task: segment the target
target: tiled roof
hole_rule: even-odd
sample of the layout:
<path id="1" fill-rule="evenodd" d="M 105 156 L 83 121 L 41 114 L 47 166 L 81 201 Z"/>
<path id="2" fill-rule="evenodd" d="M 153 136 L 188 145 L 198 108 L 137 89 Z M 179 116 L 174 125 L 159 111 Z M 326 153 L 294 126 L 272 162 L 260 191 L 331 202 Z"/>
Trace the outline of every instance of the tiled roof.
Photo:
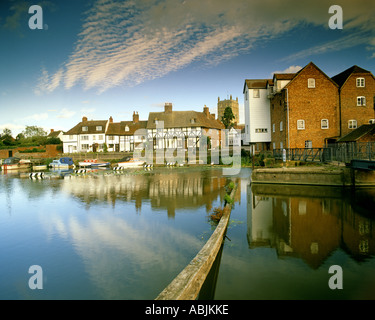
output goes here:
<path id="1" fill-rule="evenodd" d="M 132 121 L 120 121 L 122 122 L 110 123 L 108 127 L 106 134 L 109 135 L 133 135 L 137 129 L 145 129 L 147 126 L 147 121 L 139 121 L 135 123 Z M 125 129 L 127 126 L 129 129 L 127 132 Z"/>
<path id="2" fill-rule="evenodd" d="M 375 134 L 375 124 L 366 124 L 359 127 L 343 137 L 337 140 L 337 142 L 352 142 L 356 141 L 365 135 L 369 133 L 371 133 Z"/>
<path id="3" fill-rule="evenodd" d="M 276 78 L 278 80 L 292 80 L 296 74 L 297 73 L 274 73 L 274 79 Z"/>
<path id="4" fill-rule="evenodd" d="M 150 112 L 147 125 L 147 129 L 156 129 L 156 124 L 155 120 L 160 121 L 164 121 L 164 128 L 173 128 L 194 127 L 198 127 L 218 129 L 225 129 L 224 125 L 218 120 L 211 117 L 207 117 L 204 112 L 188 111 L 173 111 L 169 112 Z"/>
<path id="5" fill-rule="evenodd" d="M 59 137 L 57 136 L 61 133 L 65 134 L 64 133 L 62 130 L 57 130 L 59 131 L 53 131 L 48 134 L 49 139 L 50 138 L 55 137 Z"/>
<path id="6" fill-rule="evenodd" d="M 371 75 L 371 72 L 359 67 L 355 65 L 346 70 L 332 77 L 332 80 L 336 82 L 340 87 L 342 87 L 348 78 L 353 74 L 357 74 L 370 73 Z"/>
<path id="7" fill-rule="evenodd" d="M 100 133 L 104 134 L 108 120 L 91 120 L 89 121 L 82 121 L 79 123 L 74 127 L 66 132 L 65 135 L 89 134 L 100 134 Z M 82 131 L 82 127 L 86 127 L 84 126 L 88 127 L 88 131 Z M 98 131 L 96 129 L 97 126 L 102 126 L 102 130 Z"/>

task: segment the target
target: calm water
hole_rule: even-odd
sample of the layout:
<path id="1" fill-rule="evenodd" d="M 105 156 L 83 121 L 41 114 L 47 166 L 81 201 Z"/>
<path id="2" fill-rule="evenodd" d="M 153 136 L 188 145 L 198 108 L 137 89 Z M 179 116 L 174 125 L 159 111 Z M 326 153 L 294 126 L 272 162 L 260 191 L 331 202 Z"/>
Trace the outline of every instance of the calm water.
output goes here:
<path id="1" fill-rule="evenodd" d="M 220 169 L 172 168 L 134 175 L 70 177 L 56 180 L 38 180 L 22 179 L 15 175 L 0 175 L 0 299 L 154 299 L 198 252 L 213 232 L 213 227 L 207 217 L 212 209 L 223 204 L 223 187 L 227 181 Z M 342 299 L 375 298 L 375 248 L 374 213 L 372 207 L 373 191 L 360 192 L 354 195 L 343 193 L 341 189 L 250 185 L 250 170 L 243 169 L 237 179 L 239 186 L 229 228 L 220 261 L 214 299 Z M 31 290 L 27 284 L 31 275 L 27 272 L 31 265 L 40 265 L 43 271 L 43 290 Z M 332 265 L 340 265 L 343 270 L 343 290 L 330 290 L 328 268 Z"/>

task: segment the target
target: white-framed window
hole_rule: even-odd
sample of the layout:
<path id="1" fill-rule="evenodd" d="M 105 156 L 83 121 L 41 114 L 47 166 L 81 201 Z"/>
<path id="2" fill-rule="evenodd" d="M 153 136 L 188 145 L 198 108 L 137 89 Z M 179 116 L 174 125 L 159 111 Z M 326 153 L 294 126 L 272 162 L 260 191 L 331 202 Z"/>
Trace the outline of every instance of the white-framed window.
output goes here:
<path id="1" fill-rule="evenodd" d="M 369 122 L 369 124 L 375 124 L 375 119 L 370 119 Z"/>
<path id="2" fill-rule="evenodd" d="M 348 123 L 348 128 L 351 129 L 356 129 L 357 127 L 357 121 L 355 120 L 349 120 Z"/>
<path id="3" fill-rule="evenodd" d="M 274 134 L 275 130 L 275 124 L 273 124 L 272 127 L 272 131 Z"/>
<path id="4" fill-rule="evenodd" d="M 358 96 L 357 99 L 357 106 L 365 106 L 366 104 L 366 98 L 363 96 Z"/>
<path id="5" fill-rule="evenodd" d="M 260 93 L 259 89 L 253 89 L 253 98 L 259 98 L 260 97 Z"/>
<path id="6" fill-rule="evenodd" d="M 98 140 L 103 140 L 104 135 L 103 137 L 103 135 L 99 135 Z"/>
<path id="7" fill-rule="evenodd" d="M 322 119 L 321 122 L 321 129 L 328 129 L 329 127 L 329 123 L 328 119 Z"/>
<path id="8" fill-rule="evenodd" d="M 69 140 L 73 140 L 74 139 L 73 135 L 69 135 Z"/>
<path id="9" fill-rule="evenodd" d="M 89 144 L 82 144 L 81 147 L 82 150 L 88 150 L 89 148 Z"/>
<path id="10" fill-rule="evenodd" d="M 365 87 L 365 78 L 356 78 L 356 86 L 359 87 Z"/>
<path id="11" fill-rule="evenodd" d="M 102 131 L 102 126 L 96 126 L 96 131 Z"/>
<path id="12" fill-rule="evenodd" d="M 82 137 L 81 135 L 81 140 L 89 140 L 89 136 L 85 135 L 83 135 Z"/>
<path id="13" fill-rule="evenodd" d="M 280 131 L 283 131 L 283 121 L 281 121 L 280 124 Z"/>
<path id="14" fill-rule="evenodd" d="M 113 141 L 114 140 L 114 136 L 110 136 L 112 135 L 108 136 L 108 141 Z"/>
<path id="15" fill-rule="evenodd" d="M 297 130 L 304 130 L 305 128 L 305 121 L 303 120 L 297 120 Z"/>
<path id="16" fill-rule="evenodd" d="M 308 88 L 315 88 L 315 79 L 313 78 L 309 78 L 308 81 Z"/>
<path id="17" fill-rule="evenodd" d="M 312 141 L 310 140 L 306 140 L 305 143 L 305 148 L 312 148 Z"/>
<path id="18" fill-rule="evenodd" d="M 267 133 L 268 131 L 268 129 L 266 128 L 256 128 L 255 131 L 257 133 Z"/>
<path id="19" fill-rule="evenodd" d="M 82 129 L 83 132 L 87 132 L 88 130 L 88 126 L 83 126 Z"/>
<path id="20" fill-rule="evenodd" d="M 128 125 L 125 126 L 125 131 L 128 132 L 130 130 Z"/>

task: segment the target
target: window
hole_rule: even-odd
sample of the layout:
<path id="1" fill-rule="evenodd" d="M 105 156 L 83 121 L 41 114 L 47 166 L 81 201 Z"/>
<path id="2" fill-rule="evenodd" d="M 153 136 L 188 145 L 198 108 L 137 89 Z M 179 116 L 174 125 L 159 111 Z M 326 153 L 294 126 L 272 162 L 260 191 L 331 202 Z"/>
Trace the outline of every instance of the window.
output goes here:
<path id="1" fill-rule="evenodd" d="M 359 87 L 365 87 L 365 79 L 363 78 L 357 78 L 356 81 L 356 86 Z"/>
<path id="2" fill-rule="evenodd" d="M 82 144 L 81 147 L 82 150 L 88 150 L 89 148 L 89 144 Z"/>
<path id="3" fill-rule="evenodd" d="M 82 137 L 81 135 L 81 140 L 89 140 L 89 136 L 85 135 L 83 135 Z"/>
<path id="4" fill-rule="evenodd" d="M 275 124 L 273 124 L 272 127 L 272 131 L 274 134 L 275 130 Z"/>
<path id="5" fill-rule="evenodd" d="M 193 117 L 190 121 L 191 124 L 195 124 L 196 123 L 196 119 L 194 118 Z"/>
<path id="6" fill-rule="evenodd" d="M 102 131 L 102 126 L 96 126 L 96 131 Z"/>
<path id="7" fill-rule="evenodd" d="M 284 143 L 280 142 L 280 149 L 283 149 L 283 144 Z"/>
<path id="8" fill-rule="evenodd" d="M 328 119 L 322 119 L 321 122 L 321 129 L 327 129 L 329 128 L 329 124 Z"/>
<path id="9" fill-rule="evenodd" d="M 88 127 L 87 126 L 83 126 L 82 129 L 83 132 L 87 132 L 88 131 Z"/>
<path id="10" fill-rule="evenodd" d="M 297 120 L 297 130 L 304 130 L 305 128 L 305 121 L 303 120 Z"/>
<path id="11" fill-rule="evenodd" d="M 366 104 L 366 98 L 364 96 L 360 96 L 358 97 L 357 98 L 357 106 L 365 106 Z"/>
<path id="12" fill-rule="evenodd" d="M 127 126 L 126 124 L 125 129 L 126 132 L 130 130 L 128 124 Z"/>
<path id="13" fill-rule="evenodd" d="M 312 141 L 308 140 L 306 140 L 305 143 L 305 148 L 312 148 Z"/>
<path id="14" fill-rule="evenodd" d="M 248 90 L 246 90 L 245 93 L 245 99 L 247 102 L 248 98 Z"/>
<path id="15" fill-rule="evenodd" d="M 308 81 L 308 88 L 315 88 L 315 79 L 313 78 L 309 78 Z"/>
<path id="16" fill-rule="evenodd" d="M 369 124 L 375 124 L 375 119 L 370 119 L 369 122 Z"/>
<path id="17" fill-rule="evenodd" d="M 114 140 L 114 136 L 108 136 L 108 141 L 113 141 Z"/>
<path id="18" fill-rule="evenodd" d="M 254 130 L 256 131 L 254 132 L 259 133 L 267 133 L 268 132 L 267 128 L 258 128 Z"/>
<path id="19" fill-rule="evenodd" d="M 259 98 L 260 96 L 260 94 L 259 89 L 253 89 L 253 98 Z"/>
<path id="20" fill-rule="evenodd" d="M 283 131 L 283 121 L 281 121 L 280 124 L 280 131 Z"/>
<path id="21" fill-rule="evenodd" d="M 351 129 L 356 129 L 357 127 L 357 121 L 355 120 L 349 120 L 348 123 L 348 128 Z"/>
<path id="22" fill-rule="evenodd" d="M 73 138 L 73 135 L 69 135 L 69 140 L 73 140 L 74 136 Z"/>
<path id="23" fill-rule="evenodd" d="M 273 150 L 277 149 L 276 148 L 276 144 L 277 143 L 273 142 Z"/>
<path id="24" fill-rule="evenodd" d="M 103 140 L 103 135 L 99 135 L 98 141 L 99 140 Z"/>

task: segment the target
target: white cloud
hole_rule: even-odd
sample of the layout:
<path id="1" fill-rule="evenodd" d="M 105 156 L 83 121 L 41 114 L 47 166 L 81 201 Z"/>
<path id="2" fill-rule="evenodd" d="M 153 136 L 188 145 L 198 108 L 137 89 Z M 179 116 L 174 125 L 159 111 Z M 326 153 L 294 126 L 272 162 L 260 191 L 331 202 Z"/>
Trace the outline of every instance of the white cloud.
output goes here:
<path id="1" fill-rule="evenodd" d="M 11 123 L 6 123 L 4 124 L 0 124 L 0 133 L 2 133 L 4 129 L 10 129 L 12 131 L 12 135 L 15 136 L 19 133 L 25 129 L 25 126 L 23 125 Z"/>
<path id="2" fill-rule="evenodd" d="M 278 73 L 295 73 L 302 69 L 302 67 L 301 66 L 293 65 L 281 71 L 276 71 L 272 72 L 271 76 L 272 78 L 273 74 Z"/>
<path id="3" fill-rule="evenodd" d="M 27 116 L 22 119 L 25 121 L 42 121 L 48 119 L 48 113 L 38 113 L 36 114 L 32 114 L 34 115 Z"/>
<path id="4" fill-rule="evenodd" d="M 268 41 L 284 33 L 301 24 L 328 27 L 329 14 L 328 9 L 330 5 L 324 0 L 305 2 L 293 0 L 235 0 L 231 1 L 223 0 L 143 0 L 131 1 L 97 0 L 86 14 L 75 48 L 64 65 L 55 73 L 51 75 L 44 69 L 35 93 L 51 92 L 61 85 L 68 89 L 79 84 L 86 89 L 95 89 L 99 92 L 103 92 L 113 87 L 121 85 L 133 86 L 183 68 L 196 61 L 202 61 L 209 65 L 215 65 L 232 58 L 245 51 L 249 51 L 258 42 Z M 344 43 L 327 43 L 301 51 L 284 59 L 286 61 L 361 44 L 366 40 L 365 33 L 374 33 L 375 8 L 369 0 L 339 0 L 334 3 L 343 6 L 344 16 Z M 354 30 L 358 33 L 353 42 L 348 34 Z"/>
<path id="5" fill-rule="evenodd" d="M 66 108 L 63 108 L 57 116 L 57 118 L 69 118 L 73 117 L 76 113 L 75 111 L 70 110 Z"/>

